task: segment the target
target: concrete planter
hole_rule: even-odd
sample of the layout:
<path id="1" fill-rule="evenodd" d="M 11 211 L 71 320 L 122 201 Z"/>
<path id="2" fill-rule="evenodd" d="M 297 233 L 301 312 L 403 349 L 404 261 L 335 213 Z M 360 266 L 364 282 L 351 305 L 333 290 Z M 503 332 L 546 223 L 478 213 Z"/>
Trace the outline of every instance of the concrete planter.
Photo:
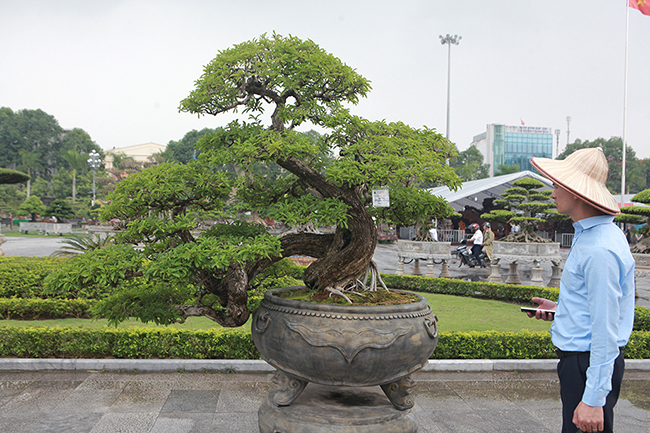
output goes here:
<path id="1" fill-rule="evenodd" d="M 496 259 L 492 265 L 492 272 L 487 281 L 496 282 L 501 282 L 501 276 L 498 263 L 501 259 L 509 263 L 510 269 L 506 283 L 513 284 L 522 284 L 518 271 L 518 261 L 532 261 L 535 267 L 532 268 L 531 285 L 541 286 L 544 285 L 542 279 L 542 269 L 539 262 L 547 260 L 552 262 L 552 269 L 553 273 L 551 279 L 547 285 L 550 286 L 559 287 L 561 275 L 560 262 L 561 262 L 560 247 L 560 243 L 532 243 L 495 241 L 493 244 L 493 252 L 492 257 Z"/>
<path id="2" fill-rule="evenodd" d="M 514 260 L 547 260 L 560 259 L 560 243 L 528 243 L 508 242 L 494 241 L 493 246 L 493 254 L 501 259 L 509 261 Z"/>
<path id="3" fill-rule="evenodd" d="M 430 277 L 434 277 L 433 268 L 435 260 L 438 264 L 442 263 L 442 274 L 439 276 L 449 278 L 448 263 L 451 259 L 451 242 L 430 242 L 416 241 L 398 240 L 398 265 L 396 275 L 404 275 L 404 259 L 414 259 L 415 263 L 413 275 L 422 275 L 419 262 L 421 258 L 427 261 L 427 269 L 426 276 Z"/>
<path id="4" fill-rule="evenodd" d="M 259 308 L 255 311 L 251 328 L 253 339 L 264 360 L 279 370 L 273 380 L 276 386 L 269 394 L 269 400 L 276 406 L 290 405 L 302 392 L 307 383 L 312 382 L 322 385 L 333 386 L 363 387 L 380 385 L 394 406 L 400 410 L 410 409 L 414 404 L 409 392 L 413 385 L 410 375 L 423 367 L 434 350 L 438 340 L 437 319 L 423 296 L 419 302 L 405 305 L 375 306 L 327 305 L 283 299 L 273 294 L 281 290 L 290 290 L 296 287 L 268 291 Z"/>

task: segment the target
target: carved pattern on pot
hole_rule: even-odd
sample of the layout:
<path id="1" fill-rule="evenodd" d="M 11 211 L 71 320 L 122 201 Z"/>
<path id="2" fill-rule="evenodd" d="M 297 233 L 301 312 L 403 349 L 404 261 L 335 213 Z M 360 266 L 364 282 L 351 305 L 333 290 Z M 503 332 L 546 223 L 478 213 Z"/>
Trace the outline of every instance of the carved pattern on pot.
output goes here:
<path id="1" fill-rule="evenodd" d="M 310 345 L 316 347 L 331 347 L 337 349 L 344 357 L 349 365 L 359 352 L 367 348 L 381 349 L 385 349 L 391 346 L 398 338 L 407 334 L 412 330 L 412 326 L 400 328 L 393 331 L 384 332 L 371 328 L 366 328 L 358 330 L 346 329 L 334 329 L 316 330 L 293 321 L 285 320 L 287 327 L 298 334 Z"/>
<path id="2" fill-rule="evenodd" d="M 337 319 L 348 320 L 387 320 L 413 318 L 424 317 L 429 315 L 432 311 L 429 305 L 424 311 L 408 313 L 398 313 L 386 315 L 353 314 L 342 314 L 328 313 L 313 311 L 292 309 L 292 308 L 278 306 L 264 301 L 263 299 L 262 303 L 263 307 L 267 309 L 287 314 Z"/>

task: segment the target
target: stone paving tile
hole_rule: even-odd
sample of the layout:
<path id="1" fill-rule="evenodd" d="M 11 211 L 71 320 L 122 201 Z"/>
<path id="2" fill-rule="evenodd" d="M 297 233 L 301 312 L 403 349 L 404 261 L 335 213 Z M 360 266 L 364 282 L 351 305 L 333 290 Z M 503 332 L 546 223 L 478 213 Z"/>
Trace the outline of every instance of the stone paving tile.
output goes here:
<path id="1" fill-rule="evenodd" d="M 160 413 L 150 433 L 215 433 L 219 431 L 214 426 L 215 413 L 201 413 L 179 412 Z"/>
<path id="2" fill-rule="evenodd" d="M 103 415 L 98 413 L 90 413 L 60 414 L 49 414 L 37 419 L 34 423 L 24 426 L 22 430 L 17 430 L 23 433 L 87 433 L 91 431 L 93 427 Z"/>
<path id="3" fill-rule="evenodd" d="M 476 412 L 468 412 L 436 411 L 421 415 L 420 418 L 427 425 L 435 426 L 436 429 L 442 433 L 503 433 L 496 429 Z M 430 431 L 433 427 L 427 427 Z"/>
<path id="4" fill-rule="evenodd" d="M 242 433 L 259 433 L 259 429 L 257 411 L 253 413 L 216 413 L 212 426 L 215 432 Z"/>
<path id="5" fill-rule="evenodd" d="M 37 415 L 51 412 L 64 399 L 73 392 L 75 388 L 79 386 L 81 382 L 74 382 L 48 381 L 46 382 L 34 382 L 24 389 L 22 393 L 13 397 L 10 401 L 6 402 L 0 409 L 0 414 L 5 414 L 19 412 L 22 414 L 32 414 Z"/>
<path id="6" fill-rule="evenodd" d="M 118 398 L 122 391 L 121 389 L 115 390 L 109 390 L 77 389 L 64 399 L 62 403 L 54 409 L 60 413 L 100 413 L 107 412 L 111 406 Z"/>
<path id="7" fill-rule="evenodd" d="M 476 412 L 497 431 L 501 433 L 526 433 L 530 432 L 543 433 L 554 433 L 554 430 L 550 430 L 544 426 L 542 422 L 523 410 L 515 407 L 504 410 L 480 410 Z"/>
<path id="8" fill-rule="evenodd" d="M 171 392 L 171 387 L 168 383 L 162 382 L 128 382 L 119 397 L 114 401 L 109 410 L 111 412 L 159 412 L 163 408 Z"/>
<path id="9" fill-rule="evenodd" d="M 145 433 L 150 431 L 154 424 L 158 415 L 157 413 L 107 413 L 102 416 L 89 433 Z"/>
<path id="10" fill-rule="evenodd" d="M 225 384 L 221 391 L 216 410 L 218 413 L 231 412 L 251 412 L 256 414 L 263 400 L 271 389 L 273 384 L 269 382 L 239 382 L 237 383 L 229 383 Z"/>
<path id="11" fill-rule="evenodd" d="M 215 413 L 220 394 L 220 390 L 172 390 L 170 395 L 160 413 L 180 412 L 201 413 Z"/>

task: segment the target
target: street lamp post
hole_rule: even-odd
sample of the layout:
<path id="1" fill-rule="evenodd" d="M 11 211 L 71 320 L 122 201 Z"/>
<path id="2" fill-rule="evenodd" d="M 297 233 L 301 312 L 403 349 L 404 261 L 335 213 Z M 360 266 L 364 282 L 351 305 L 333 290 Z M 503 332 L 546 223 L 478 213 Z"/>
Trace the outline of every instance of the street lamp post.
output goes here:
<path id="1" fill-rule="evenodd" d="M 555 129 L 556 139 L 556 154 L 555 156 L 556 160 L 559 155 L 559 148 L 560 134 L 561 130 L 559 129 Z"/>
<path id="2" fill-rule="evenodd" d="M 89 159 L 87 161 L 89 165 L 93 172 L 93 199 L 91 205 L 94 206 L 96 198 L 96 190 L 95 177 L 96 171 L 99 166 L 101 162 L 99 155 L 94 149 L 89 155 Z"/>
<path id="3" fill-rule="evenodd" d="M 451 45 L 458 45 L 463 36 L 454 35 L 452 36 L 448 34 L 444 37 L 441 34 L 439 37 L 442 45 L 448 44 L 448 68 L 447 103 L 447 109 L 446 138 L 449 139 L 450 112 L 450 73 Z"/>

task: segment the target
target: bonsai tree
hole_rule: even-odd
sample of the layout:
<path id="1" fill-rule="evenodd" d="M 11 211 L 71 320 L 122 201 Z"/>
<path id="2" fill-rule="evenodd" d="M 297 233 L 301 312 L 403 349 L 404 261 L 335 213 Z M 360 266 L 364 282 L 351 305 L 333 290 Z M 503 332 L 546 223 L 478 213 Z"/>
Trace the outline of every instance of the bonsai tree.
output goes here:
<path id="1" fill-rule="evenodd" d="M 57 222 L 62 222 L 63 220 L 74 216 L 74 211 L 70 203 L 63 199 L 57 199 L 52 202 L 44 211 L 44 216 L 51 216 L 55 218 Z"/>
<path id="2" fill-rule="evenodd" d="M 49 278 L 49 288 L 68 287 L 77 284 L 104 284 L 110 286 L 112 295 L 100 302 L 101 313 L 117 322 L 131 316 L 166 324 L 199 314 L 226 326 L 241 326 L 250 316 L 247 296 L 257 275 L 286 256 L 307 255 L 318 259 L 304 271 L 303 282 L 311 290 L 340 294 L 359 288 L 361 278 L 371 266 L 378 235 L 371 208 L 373 188 L 389 185 L 390 189 L 424 182 L 458 187 L 460 180 L 444 161 L 455 155 L 453 145 L 433 129 L 414 129 L 400 122 L 371 121 L 352 115 L 343 104 L 354 104 L 370 90 L 369 81 L 311 41 L 274 34 L 240 44 L 220 52 L 206 67 L 189 96 L 181 102 L 180 110 L 204 116 L 240 111 L 248 115 L 198 141 L 199 158 L 186 165 L 162 164 L 127 177 L 109 197 L 111 202 L 100 210 L 103 220 L 117 218 L 125 222 L 127 228 L 117 235 L 116 244 L 75 257 L 68 268 Z M 249 209 L 266 209 L 271 217 L 294 227 L 313 223 L 336 226 L 334 234 L 295 230 L 278 237 L 271 236 L 262 226 L 231 220 L 196 234 L 199 213 L 218 210 L 235 201 L 246 203 Z M 307 122 L 327 131 L 316 139 L 295 130 Z M 98 271 L 105 264 L 116 272 Z M 259 170 L 259 166 L 280 168 L 276 170 Z M 142 249 L 125 248 L 129 245 L 143 245 Z"/>
<path id="3" fill-rule="evenodd" d="M 646 224 L 638 231 L 643 235 L 643 239 L 639 242 L 631 247 L 632 253 L 650 254 L 650 228 L 648 223 L 650 222 L 650 206 L 632 206 L 620 208 L 622 213 L 615 217 L 615 222 L 618 222 L 634 224 Z M 650 204 L 650 189 L 646 189 L 636 194 L 632 199 L 633 202 L 648 204 Z"/>
<path id="4" fill-rule="evenodd" d="M 20 206 L 18 212 L 22 215 L 31 214 L 31 222 L 36 222 L 36 215 L 44 213 L 46 209 L 46 207 L 38 196 L 30 196 L 23 201 Z"/>
<path id="5" fill-rule="evenodd" d="M 505 190 L 500 199 L 493 202 L 498 205 L 502 205 L 505 209 L 497 209 L 481 215 L 483 219 L 504 224 L 513 223 L 522 227 L 519 232 L 511 234 L 500 240 L 506 242 L 522 242 L 526 243 L 533 242 L 551 242 L 535 233 L 535 229 L 539 223 L 543 223 L 552 220 L 560 220 L 566 217 L 558 213 L 554 204 L 550 202 L 552 191 L 548 190 L 538 190 L 546 185 L 537 179 L 523 178 L 513 182 L 514 187 Z"/>

